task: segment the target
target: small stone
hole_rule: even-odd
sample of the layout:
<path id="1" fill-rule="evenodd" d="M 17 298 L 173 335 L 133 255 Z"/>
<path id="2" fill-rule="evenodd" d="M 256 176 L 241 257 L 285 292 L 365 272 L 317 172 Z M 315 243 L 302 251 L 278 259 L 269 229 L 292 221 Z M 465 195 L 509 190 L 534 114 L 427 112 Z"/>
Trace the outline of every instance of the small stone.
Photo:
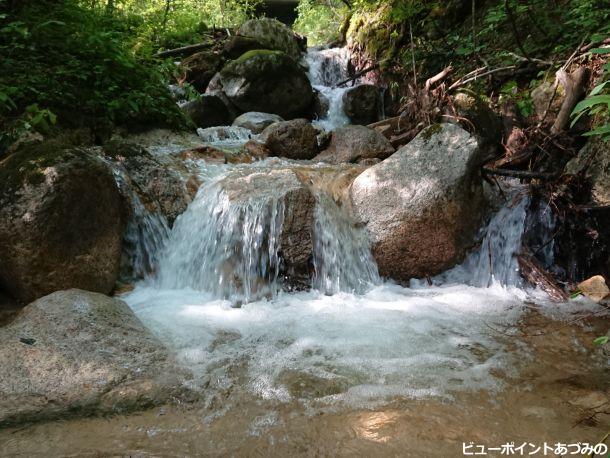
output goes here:
<path id="1" fill-rule="evenodd" d="M 606 284 L 604 277 L 600 275 L 597 275 L 586 280 L 582 282 L 578 286 L 578 288 L 583 295 L 588 298 L 595 302 L 600 302 L 610 294 L 610 290 Z"/>

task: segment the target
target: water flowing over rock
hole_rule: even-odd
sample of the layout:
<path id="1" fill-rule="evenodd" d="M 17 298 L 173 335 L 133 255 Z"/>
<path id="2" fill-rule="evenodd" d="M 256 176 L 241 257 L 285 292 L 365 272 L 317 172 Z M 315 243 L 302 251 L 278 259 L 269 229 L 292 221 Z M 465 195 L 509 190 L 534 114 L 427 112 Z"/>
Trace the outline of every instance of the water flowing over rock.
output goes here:
<path id="1" fill-rule="evenodd" d="M 223 67 L 216 85 L 222 87 L 222 91 L 231 103 L 244 112 L 256 111 L 276 114 L 284 118 L 289 119 L 303 115 L 310 109 L 313 99 L 313 91 L 310 83 L 305 73 L 294 59 L 279 51 L 255 50 L 246 53 Z"/>
<path id="2" fill-rule="evenodd" d="M 314 197 L 291 170 L 272 170 L 267 172 L 235 173 L 201 188 L 197 197 L 186 212 L 177 221 L 160 264 L 159 279 L 161 286 L 168 288 L 181 288 L 188 287 L 208 292 L 219 298 L 230 299 L 236 303 L 248 302 L 261 297 L 275 294 L 279 288 L 278 280 L 282 277 L 286 286 L 302 288 L 308 286 L 313 245 Z"/>
<path id="3" fill-rule="evenodd" d="M 19 151 L 3 161 L 0 167 L 0 267 L 0 278 L 5 286 L 16 298 L 25 303 L 57 290 L 76 287 L 104 293 L 111 292 L 118 277 L 121 253 L 121 242 L 124 226 L 121 197 L 110 168 L 97 156 L 99 152 L 88 149 L 65 149 L 50 142 Z"/>
<path id="4" fill-rule="evenodd" d="M 261 135 L 261 140 L 270 151 L 272 155 L 292 159 L 306 160 L 314 158 L 318 152 L 318 142 L 317 137 L 318 133 L 314 127 L 305 119 L 297 119 L 293 120 L 275 123 L 266 128 Z"/>
<path id="5" fill-rule="evenodd" d="M 458 126 L 447 124 L 428 127 L 411 142 L 382 162 L 368 169 L 356 178 L 351 188 L 351 199 L 357 219 L 366 225 L 373 247 L 373 253 L 381 275 L 402 281 L 437 274 L 459 262 L 472 244 L 482 216 L 484 200 L 479 169 L 481 159 L 481 151 L 473 137 Z"/>
<path id="6" fill-rule="evenodd" d="M 333 131 L 329 147 L 313 159 L 333 164 L 344 163 L 358 163 L 364 160 L 377 159 L 385 159 L 394 153 L 394 149 L 388 139 L 375 130 L 364 126 L 344 126 Z"/>
<path id="7" fill-rule="evenodd" d="M 215 95 L 203 95 L 199 98 L 185 103 L 181 108 L 185 115 L 190 118 L 197 127 L 201 128 L 205 128 L 217 126 L 223 126 L 231 123 L 233 117 L 229 110 L 221 98 Z"/>
<path id="8" fill-rule="evenodd" d="M 288 27 L 282 23 L 274 19 L 268 18 L 262 18 L 260 19 L 252 19 L 244 22 L 238 30 L 237 35 L 248 38 L 260 44 L 262 49 L 276 50 L 281 51 L 297 61 L 300 57 L 302 52 L 301 41 L 297 35 Z"/>
<path id="9" fill-rule="evenodd" d="M 305 57 L 305 62 L 308 67 L 308 76 L 317 93 L 314 102 L 314 110 L 318 118 L 314 123 L 325 130 L 331 130 L 350 123 L 350 121 L 343 109 L 343 95 L 347 89 L 346 87 L 336 87 L 335 85 L 348 77 L 347 69 L 349 58 L 349 51 L 345 48 L 315 49 L 309 49 Z"/>
<path id="10" fill-rule="evenodd" d="M 186 372 L 176 367 L 166 349 L 144 326 L 124 302 L 95 293 L 73 289 L 57 292 L 39 299 L 24 308 L 15 320 L 0 330 L 0 425 L 68 416 L 72 414 L 113 413 L 147 407 L 167 401 L 173 395 L 179 395 L 181 382 L 186 376 Z"/>
<path id="11" fill-rule="evenodd" d="M 353 124 L 360 124 L 364 125 L 372 123 L 378 120 L 380 108 L 380 92 L 378 87 L 370 84 L 360 84 L 345 91 L 342 97 L 344 111 Z"/>
<path id="12" fill-rule="evenodd" d="M 267 127 L 274 123 L 285 121 L 282 117 L 274 114 L 258 112 L 248 112 L 241 115 L 234 120 L 232 125 L 236 127 L 242 127 L 248 129 L 255 134 L 259 134 Z"/>

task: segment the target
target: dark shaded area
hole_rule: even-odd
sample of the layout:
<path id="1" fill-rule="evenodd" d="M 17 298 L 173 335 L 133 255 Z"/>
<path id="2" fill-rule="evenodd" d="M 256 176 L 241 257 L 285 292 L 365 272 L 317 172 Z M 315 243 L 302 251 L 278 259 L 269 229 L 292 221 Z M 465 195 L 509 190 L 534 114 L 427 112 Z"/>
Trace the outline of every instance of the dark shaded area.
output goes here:
<path id="1" fill-rule="evenodd" d="M 267 1 L 258 7 L 256 11 L 257 16 L 264 16 L 276 19 L 291 27 L 297 18 L 296 8 L 298 4 L 298 1 Z"/>

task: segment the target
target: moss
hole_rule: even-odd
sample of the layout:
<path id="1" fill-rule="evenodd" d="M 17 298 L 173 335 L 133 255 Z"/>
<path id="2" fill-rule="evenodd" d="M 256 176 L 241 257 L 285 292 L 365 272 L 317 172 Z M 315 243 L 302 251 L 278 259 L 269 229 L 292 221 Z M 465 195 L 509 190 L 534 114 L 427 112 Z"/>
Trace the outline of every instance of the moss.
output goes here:
<path id="1" fill-rule="evenodd" d="M 251 50 L 246 52 L 236 59 L 228 65 L 235 64 L 241 64 L 252 58 L 262 56 L 287 56 L 286 54 L 280 51 L 277 51 L 265 49 L 257 49 Z"/>
<path id="2" fill-rule="evenodd" d="M 422 137 L 423 137 L 425 141 L 429 141 L 431 137 L 442 130 L 442 126 L 440 123 L 436 123 L 431 125 L 427 128 L 422 131 Z"/>

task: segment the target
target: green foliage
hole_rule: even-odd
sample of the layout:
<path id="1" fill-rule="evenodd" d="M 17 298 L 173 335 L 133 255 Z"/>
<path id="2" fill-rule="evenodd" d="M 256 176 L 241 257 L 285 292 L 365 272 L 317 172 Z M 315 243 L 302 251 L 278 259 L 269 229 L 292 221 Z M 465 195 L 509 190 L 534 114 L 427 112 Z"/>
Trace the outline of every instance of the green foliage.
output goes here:
<path id="1" fill-rule="evenodd" d="M 574 126 L 585 114 L 594 118 L 594 126 L 592 130 L 584 134 L 586 136 L 599 136 L 605 140 L 610 139 L 610 81 L 608 77 L 610 74 L 610 62 L 604 65 L 604 80 L 593 88 L 586 98 L 577 104 L 573 110 L 571 126 Z M 592 54 L 606 54 L 610 55 L 610 48 L 598 48 L 591 51 Z"/>
<path id="2" fill-rule="evenodd" d="M 518 83 L 514 80 L 510 80 L 504 84 L 500 90 L 500 94 L 502 98 L 514 101 L 521 115 L 525 118 L 527 118 L 533 114 L 534 110 L 533 102 L 529 90 L 520 90 Z M 535 83 L 531 84 L 535 86 Z"/>
<path id="3" fill-rule="evenodd" d="M 297 8 L 298 18 L 294 25 L 294 30 L 308 37 L 308 42 L 313 45 L 329 43 L 340 38 L 340 30 L 345 17 L 348 12 L 347 6 L 343 3 L 336 0 L 332 0 L 328 2 L 317 0 L 301 0 Z"/>
<path id="4" fill-rule="evenodd" d="M 601 336 L 595 339 L 594 339 L 593 343 L 596 345 L 602 346 L 607 344 L 609 340 L 610 340 L 608 336 Z"/>
<path id="5" fill-rule="evenodd" d="M 113 18 L 83 9 L 73 2 L 67 0 L 63 2 L 28 2 L 12 17 L 5 15 L 0 24 L 0 99 L 0 119 L 5 126 L 0 142 L 0 150 L 26 131 L 49 132 L 56 123 L 64 127 L 90 127 L 99 132 L 117 125 L 156 125 L 179 126 L 185 124 L 182 115 L 172 100 L 153 63 L 136 59 L 125 46 L 124 25 Z"/>

